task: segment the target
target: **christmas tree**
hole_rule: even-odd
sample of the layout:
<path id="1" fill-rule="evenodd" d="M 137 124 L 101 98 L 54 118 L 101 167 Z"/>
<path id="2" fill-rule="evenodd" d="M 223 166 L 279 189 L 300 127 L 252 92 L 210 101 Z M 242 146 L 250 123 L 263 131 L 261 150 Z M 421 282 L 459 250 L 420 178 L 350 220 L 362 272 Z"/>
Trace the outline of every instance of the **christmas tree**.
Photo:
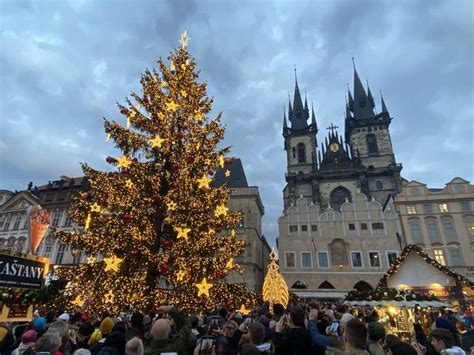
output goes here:
<path id="1" fill-rule="evenodd" d="M 158 60 L 159 70 L 146 70 L 140 79 L 142 94 L 131 93 L 126 105 L 117 105 L 126 122 L 125 127 L 114 121 L 104 120 L 106 139 L 114 140 L 122 155 L 105 159 L 117 170 L 109 172 L 98 171 L 83 163 L 83 169 L 91 190 L 74 198 L 69 213 L 76 223 L 84 226 L 84 230 L 71 232 L 55 231 L 60 241 L 88 254 L 87 264 L 57 268 L 57 274 L 69 281 L 63 296 L 75 307 L 93 312 L 108 310 L 115 312 L 131 307 L 145 309 L 161 304 L 172 304 L 189 311 L 203 312 L 231 302 L 237 307 L 243 305 L 254 306 L 255 295 L 247 293 L 244 285 L 226 283 L 223 279 L 229 271 L 241 267 L 232 260 L 243 252 L 245 243 L 237 240 L 234 229 L 241 219 L 240 214 L 230 212 L 226 206 L 230 191 L 226 186 L 212 187 L 212 175 L 227 164 L 229 148 L 218 149 L 218 143 L 223 139 L 224 129 L 220 124 L 220 115 L 213 119 L 207 117 L 211 110 L 212 100 L 206 96 L 206 83 L 200 83 L 195 61 L 187 50 L 188 37 L 185 32 L 181 37 L 180 46 L 168 56 L 169 66 L 162 59 Z"/>
<path id="2" fill-rule="evenodd" d="M 268 270 L 264 280 L 263 289 L 263 300 L 269 302 L 270 308 L 275 304 L 280 304 L 286 307 L 288 303 L 289 298 L 289 294 L 287 285 L 283 277 L 279 271 L 278 259 L 273 249 L 270 254 L 270 262 L 268 266 Z"/>

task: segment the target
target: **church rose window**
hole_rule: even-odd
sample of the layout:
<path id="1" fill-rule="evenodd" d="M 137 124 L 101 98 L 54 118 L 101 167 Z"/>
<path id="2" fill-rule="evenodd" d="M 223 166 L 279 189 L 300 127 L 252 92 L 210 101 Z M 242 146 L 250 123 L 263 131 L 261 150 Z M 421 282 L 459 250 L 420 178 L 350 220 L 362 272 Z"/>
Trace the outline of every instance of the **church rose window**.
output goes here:
<path id="1" fill-rule="evenodd" d="M 338 187 L 331 191 L 330 196 L 330 203 L 332 208 L 336 210 L 339 210 L 341 206 L 346 200 L 351 201 L 351 195 L 350 191 L 345 188 L 341 186 Z"/>

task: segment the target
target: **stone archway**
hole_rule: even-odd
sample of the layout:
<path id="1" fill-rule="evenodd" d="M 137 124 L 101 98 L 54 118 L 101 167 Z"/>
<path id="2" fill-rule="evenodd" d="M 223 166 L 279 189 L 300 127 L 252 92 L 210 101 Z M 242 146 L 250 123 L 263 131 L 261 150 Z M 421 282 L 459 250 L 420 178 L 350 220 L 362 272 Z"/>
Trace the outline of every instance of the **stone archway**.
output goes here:
<path id="1" fill-rule="evenodd" d="M 368 283 L 364 281 L 359 281 L 352 287 L 355 289 L 359 291 L 368 291 L 373 290 L 373 287 Z"/>

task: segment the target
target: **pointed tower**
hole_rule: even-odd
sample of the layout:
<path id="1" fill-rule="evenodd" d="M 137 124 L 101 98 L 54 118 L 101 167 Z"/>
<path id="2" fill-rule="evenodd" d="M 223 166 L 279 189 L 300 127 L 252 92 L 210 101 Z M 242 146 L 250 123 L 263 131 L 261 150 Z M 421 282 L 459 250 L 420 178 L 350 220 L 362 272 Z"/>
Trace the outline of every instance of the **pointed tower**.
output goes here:
<path id="1" fill-rule="evenodd" d="M 354 106 L 352 111 L 355 119 L 365 119 L 375 117 L 371 103 L 367 94 L 363 86 L 356 69 L 354 64 Z"/>
<path id="2" fill-rule="evenodd" d="M 292 105 L 290 100 L 288 113 L 290 124 L 286 124 L 286 117 L 284 113 L 283 122 L 283 134 L 285 141 L 285 148 L 287 155 L 287 172 L 286 177 L 287 185 L 284 191 L 284 204 L 286 208 L 301 195 L 314 200 L 311 178 L 312 174 L 317 170 L 317 156 L 316 152 L 317 142 L 316 136 L 318 129 L 313 106 L 310 125 L 308 122 L 310 116 L 307 97 L 306 96 L 303 104 L 295 69 L 295 84 L 293 101 Z"/>
<path id="3" fill-rule="evenodd" d="M 368 82 L 367 81 L 368 95 L 368 100 L 373 110 L 374 108 L 375 110 L 375 104 L 374 99 L 369 86 Z"/>

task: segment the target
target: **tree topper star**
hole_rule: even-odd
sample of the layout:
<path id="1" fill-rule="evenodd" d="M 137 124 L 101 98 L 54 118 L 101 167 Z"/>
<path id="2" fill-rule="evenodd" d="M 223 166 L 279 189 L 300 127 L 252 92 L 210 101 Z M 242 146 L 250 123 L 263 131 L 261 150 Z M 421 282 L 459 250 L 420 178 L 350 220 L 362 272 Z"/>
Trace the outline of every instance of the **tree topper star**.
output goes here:
<path id="1" fill-rule="evenodd" d="M 191 230 L 190 228 L 186 228 L 186 227 L 183 228 L 179 227 L 175 227 L 175 229 L 178 233 L 177 237 L 178 239 L 182 238 L 186 240 L 187 242 L 188 238 L 188 234 Z"/>
<path id="2" fill-rule="evenodd" d="M 198 288 L 198 297 L 202 295 L 209 297 L 209 293 L 210 287 L 211 289 L 213 285 L 211 283 L 207 283 L 206 277 L 205 279 L 204 277 L 201 283 L 194 284 L 196 285 L 194 286 Z"/>
<path id="3" fill-rule="evenodd" d="M 124 259 L 118 258 L 114 255 L 114 256 L 108 258 L 104 258 L 104 261 L 106 265 L 105 270 L 106 271 L 112 270 L 113 271 L 118 271 L 119 267 L 119 266 L 123 260 Z"/>
<path id="4" fill-rule="evenodd" d="M 187 31 L 185 31 L 181 34 L 180 45 L 182 49 L 186 49 L 188 43 L 190 39 L 190 38 L 187 33 Z"/>
<path id="5" fill-rule="evenodd" d="M 227 215 L 228 208 L 224 205 L 226 204 L 220 204 L 216 209 L 214 213 L 216 217 L 218 217 L 222 215 Z"/>
<path id="6" fill-rule="evenodd" d="M 201 179 L 198 179 L 199 187 L 199 188 L 208 189 L 209 189 L 209 183 L 213 180 L 206 176 L 206 174 L 205 173 Z"/>
<path id="7" fill-rule="evenodd" d="M 158 134 L 155 138 L 151 139 L 149 139 L 149 143 L 150 142 L 152 147 L 155 148 L 161 148 L 162 144 L 165 140 L 166 139 L 162 139 Z"/>

